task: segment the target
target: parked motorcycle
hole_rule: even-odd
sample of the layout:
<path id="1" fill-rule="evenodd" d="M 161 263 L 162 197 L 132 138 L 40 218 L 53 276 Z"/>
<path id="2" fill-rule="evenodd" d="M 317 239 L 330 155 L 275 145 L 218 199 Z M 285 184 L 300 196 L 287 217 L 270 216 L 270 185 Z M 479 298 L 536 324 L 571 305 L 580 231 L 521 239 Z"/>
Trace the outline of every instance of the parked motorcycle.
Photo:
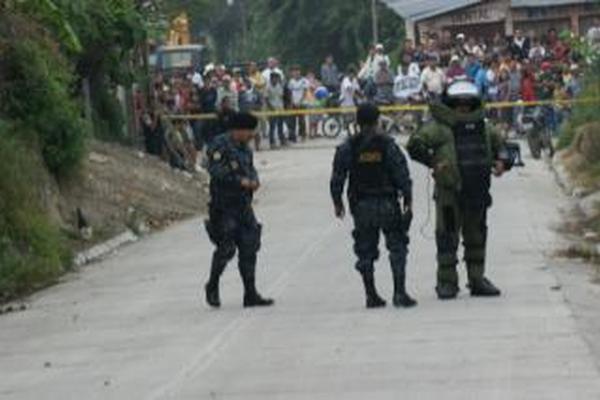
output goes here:
<path id="1" fill-rule="evenodd" d="M 543 107 L 530 107 L 524 110 L 521 120 L 521 125 L 519 130 L 526 136 L 531 155 L 534 159 L 540 159 L 543 154 L 547 154 L 550 158 L 554 156 L 555 150 L 552 138 L 552 129 L 547 123 L 546 113 L 549 112 Z"/>

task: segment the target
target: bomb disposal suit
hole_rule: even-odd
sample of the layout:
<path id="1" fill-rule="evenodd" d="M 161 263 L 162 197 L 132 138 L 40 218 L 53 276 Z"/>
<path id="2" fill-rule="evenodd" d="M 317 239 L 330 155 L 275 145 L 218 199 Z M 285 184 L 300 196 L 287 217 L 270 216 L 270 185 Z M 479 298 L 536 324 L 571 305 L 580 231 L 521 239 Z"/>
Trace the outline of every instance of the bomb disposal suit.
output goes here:
<path id="1" fill-rule="evenodd" d="M 408 151 L 413 159 L 432 169 L 435 182 L 436 226 L 436 236 L 438 269 L 436 291 L 440 299 L 454 299 L 459 291 L 457 268 L 458 261 L 457 253 L 461 235 L 464 243 L 464 257 L 467 267 L 470 291 L 472 296 L 498 296 L 501 292 L 484 276 L 485 270 L 487 234 L 487 212 L 492 203 L 490 192 L 492 174 L 499 176 L 512 167 L 504 142 L 498 132 L 486 123 L 484 108 L 476 86 L 469 82 L 459 81 L 449 86 L 441 101 L 431 105 L 430 110 L 434 120 L 411 137 L 408 144 Z"/>

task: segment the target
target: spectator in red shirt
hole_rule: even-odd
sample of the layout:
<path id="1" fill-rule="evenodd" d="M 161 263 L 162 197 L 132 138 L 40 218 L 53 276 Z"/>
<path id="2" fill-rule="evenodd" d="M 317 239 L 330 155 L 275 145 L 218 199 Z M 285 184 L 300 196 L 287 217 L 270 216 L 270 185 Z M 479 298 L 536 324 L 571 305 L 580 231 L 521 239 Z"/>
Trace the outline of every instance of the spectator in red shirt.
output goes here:
<path id="1" fill-rule="evenodd" d="M 521 83 L 521 96 L 523 101 L 527 102 L 536 101 L 535 86 L 535 75 L 530 67 L 526 67 L 524 71 Z"/>

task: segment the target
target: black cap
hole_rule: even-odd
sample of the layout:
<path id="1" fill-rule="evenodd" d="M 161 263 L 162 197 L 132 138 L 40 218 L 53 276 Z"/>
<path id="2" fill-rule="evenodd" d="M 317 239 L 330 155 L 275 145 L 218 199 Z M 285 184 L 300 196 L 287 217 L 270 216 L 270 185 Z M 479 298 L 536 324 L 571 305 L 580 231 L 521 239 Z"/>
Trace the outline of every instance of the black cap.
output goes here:
<path id="1" fill-rule="evenodd" d="M 255 130 L 258 125 L 258 119 L 253 115 L 249 113 L 245 112 L 238 112 L 240 113 L 235 113 L 231 115 L 230 119 L 228 124 L 230 129 L 235 130 Z"/>
<path id="2" fill-rule="evenodd" d="M 377 125 L 380 116 L 380 112 L 377 106 L 371 103 L 367 103 L 359 106 L 357 112 L 357 121 L 358 125 L 363 126 L 373 126 Z"/>

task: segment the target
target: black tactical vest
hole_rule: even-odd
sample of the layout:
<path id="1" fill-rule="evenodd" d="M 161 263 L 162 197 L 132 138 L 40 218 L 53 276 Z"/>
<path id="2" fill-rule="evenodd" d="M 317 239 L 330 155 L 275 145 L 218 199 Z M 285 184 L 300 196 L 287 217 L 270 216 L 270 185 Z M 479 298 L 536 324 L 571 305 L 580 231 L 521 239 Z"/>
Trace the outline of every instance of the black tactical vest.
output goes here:
<path id="1" fill-rule="evenodd" d="M 380 197 L 393 196 L 395 192 L 391 179 L 386 169 L 386 155 L 389 144 L 387 138 L 378 134 L 360 134 L 353 138 L 351 142 L 352 152 L 352 163 L 350 171 L 349 184 L 349 193 L 351 198 L 358 199 L 369 197 Z"/>
<path id="2" fill-rule="evenodd" d="M 486 207 L 490 205 L 491 169 L 488 144 L 485 133 L 485 121 L 481 120 L 474 122 L 461 122 L 456 124 L 453 129 L 455 141 L 457 161 L 462 180 L 462 187 L 461 198 L 467 206 L 480 207 Z"/>

